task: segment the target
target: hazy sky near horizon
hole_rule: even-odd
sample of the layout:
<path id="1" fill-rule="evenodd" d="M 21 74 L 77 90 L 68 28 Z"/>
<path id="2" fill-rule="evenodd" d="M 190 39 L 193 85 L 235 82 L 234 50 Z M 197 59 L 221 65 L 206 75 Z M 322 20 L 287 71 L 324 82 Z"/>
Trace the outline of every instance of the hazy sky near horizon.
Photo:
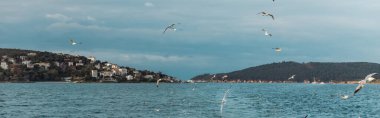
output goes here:
<path id="1" fill-rule="evenodd" d="M 137 68 L 158 71 L 183 79 L 188 79 L 199 74 L 228 72 L 245 68 L 274 62 L 287 61 L 308 62 L 312 61 L 327 62 L 373 62 L 380 63 L 380 27 L 380 16 L 375 14 L 380 13 L 380 1 L 372 0 L 363 1 L 355 0 L 320 0 L 316 1 L 306 0 L 276 0 L 274 3 L 270 0 L 182 0 L 78 0 L 74 1 L 62 0 L 1 0 L 0 5 L 0 48 L 16 48 L 69 53 L 74 50 L 74 54 L 89 56 L 95 56 L 100 60 Z M 173 23 L 182 23 L 176 26 L 177 32 L 169 31 L 163 35 L 164 28 Z M 272 20 L 268 17 L 257 15 L 260 11 L 268 11 L 275 15 L 276 21 Z M 71 37 L 84 44 L 76 46 L 71 46 L 68 41 Z M 265 28 L 274 35 L 270 38 L 263 35 L 261 28 Z M 279 47 L 284 50 L 280 53 L 275 53 L 272 48 Z"/>

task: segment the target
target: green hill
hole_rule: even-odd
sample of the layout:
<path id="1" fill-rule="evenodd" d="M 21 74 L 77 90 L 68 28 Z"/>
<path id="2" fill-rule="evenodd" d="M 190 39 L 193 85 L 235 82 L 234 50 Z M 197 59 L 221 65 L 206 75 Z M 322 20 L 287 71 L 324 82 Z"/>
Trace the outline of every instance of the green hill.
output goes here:
<path id="1" fill-rule="evenodd" d="M 335 81 L 333 82 L 351 81 L 355 81 L 363 79 L 367 74 L 376 72 L 380 72 L 380 64 L 375 63 L 361 62 L 344 62 L 340 63 L 320 62 L 299 63 L 295 62 L 282 62 L 276 63 L 262 65 L 228 73 L 218 73 L 213 80 L 222 80 L 222 76 L 228 75 L 227 81 L 236 80 L 250 80 L 273 81 L 287 81 L 292 74 L 296 75 L 293 81 L 298 82 L 302 82 L 305 80 L 312 81 L 316 80 L 317 81 L 326 82 Z M 202 74 L 191 79 L 194 80 L 203 80 L 208 81 L 212 78 L 213 74 Z"/>
<path id="2" fill-rule="evenodd" d="M 107 81 L 118 82 L 155 82 L 159 79 L 162 79 L 162 82 L 180 82 L 174 78 L 160 72 L 156 72 L 145 70 L 138 70 L 134 68 L 130 67 L 122 66 L 108 62 L 103 62 L 99 60 L 95 60 L 95 57 L 91 57 L 77 56 L 67 54 L 46 52 L 28 50 L 14 49 L 6 49 L 0 48 L 0 57 L 1 61 L 0 72 L 0 82 L 22 82 L 45 81 L 64 81 L 68 78 L 71 78 L 72 81 L 89 82 L 103 82 Z"/>

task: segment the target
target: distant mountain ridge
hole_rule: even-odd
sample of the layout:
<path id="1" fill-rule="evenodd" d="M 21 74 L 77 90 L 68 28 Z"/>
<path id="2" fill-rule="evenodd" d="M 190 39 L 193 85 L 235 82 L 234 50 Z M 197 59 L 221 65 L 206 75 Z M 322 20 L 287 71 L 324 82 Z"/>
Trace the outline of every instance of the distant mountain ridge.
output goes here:
<path id="1" fill-rule="evenodd" d="M 332 81 L 336 82 L 349 81 L 356 81 L 364 78 L 367 74 L 376 72 L 380 72 L 380 64 L 375 63 L 363 62 L 343 62 L 339 63 L 327 62 L 311 62 L 307 63 L 289 62 L 282 62 L 276 63 L 262 65 L 232 72 L 228 73 L 217 73 L 215 78 L 212 77 L 215 74 L 205 74 L 196 76 L 191 80 L 197 80 L 210 81 L 210 79 L 215 80 L 223 80 L 222 76 L 226 75 L 229 77 L 224 79 L 226 81 L 239 80 L 247 80 L 276 81 L 288 81 L 288 78 L 292 75 L 296 75 L 293 81 L 297 82 L 312 81 L 328 82 Z M 374 77 L 378 78 L 379 74 Z"/>

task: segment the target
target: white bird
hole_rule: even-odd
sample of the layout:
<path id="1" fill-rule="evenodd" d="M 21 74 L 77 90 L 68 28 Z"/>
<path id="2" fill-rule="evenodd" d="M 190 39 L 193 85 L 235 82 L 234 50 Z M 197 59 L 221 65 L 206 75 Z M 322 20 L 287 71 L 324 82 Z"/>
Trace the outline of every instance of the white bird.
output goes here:
<path id="1" fill-rule="evenodd" d="M 167 26 L 164 31 L 163 34 L 165 34 L 165 32 L 169 29 L 175 31 L 176 31 L 175 25 L 177 24 L 172 24 L 168 26 Z M 178 24 L 180 24 L 179 22 Z"/>
<path id="2" fill-rule="evenodd" d="M 368 83 L 374 80 L 376 78 L 371 77 L 376 74 L 378 73 L 372 73 L 370 74 L 365 77 L 366 83 Z"/>
<path id="3" fill-rule="evenodd" d="M 349 96 L 347 95 L 341 95 L 341 99 L 345 100 L 349 98 Z"/>
<path id="4" fill-rule="evenodd" d="M 220 110 L 222 116 L 224 104 L 226 103 L 227 99 L 226 98 L 228 95 L 230 89 L 227 89 L 224 94 L 223 98 L 222 98 Z"/>
<path id="5" fill-rule="evenodd" d="M 374 80 L 376 78 L 371 77 L 374 75 L 378 73 L 372 73 L 368 75 L 365 77 L 366 78 L 358 82 L 359 84 L 356 88 L 353 95 L 354 95 L 361 90 L 364 86 L 364 83 L 365 85 L 368 81 L 368 83 Z"/>
<path id="6" fill-rule="evenodd" d="M 222 78 L 223 81 L 227 79 L 225 78 L 228 78 L 228 75 L 224 75 Z"/>
<path id="7" fill-rule="evenodd" d="M 216 74 L 215 74 L 209 79 L 212 80 L 215 78 L 216 78 Z"/>
<path id="8" fill-rule="evenodd" d="M 81 44 L 81 42 L 77 43 L 75 40 L 71 39 L 70 40 L 70 44 L 73 45 Z"/>
<path id="9" fill-rule="evenodd" d="M 274 15 L 266 12 L 264 10 L 263 12 L 259 12 L 258 15 L 266 16 L 270 16 L 273 20 L 275 20 Z"/>
<path id="10" fill-rule="evenodd" d="M 270 37 L 273 35 L 270 33 L 268 33 L 268 31 L 264 29 L 261 30 L 265 33 L 263 34 Z"/>
<path id="11" fill-rule="evenodd" d="M 159 82 L 163 79 L 158 79 L 156 83 L 156 87 L 159 87 Z"/>
<path id="12" fill-rule="evenodd" d="M 271 48 L 273 49 L 277 52 L 281 52 L 282 50 L 283 49 L 276 47 L 278 48 Z"/>
<path id="13" fill-rule="evenodd" d="M 294 79 L 295 75 L 292 75 L 292 76 L 287 79 L 289 80 Z"/>

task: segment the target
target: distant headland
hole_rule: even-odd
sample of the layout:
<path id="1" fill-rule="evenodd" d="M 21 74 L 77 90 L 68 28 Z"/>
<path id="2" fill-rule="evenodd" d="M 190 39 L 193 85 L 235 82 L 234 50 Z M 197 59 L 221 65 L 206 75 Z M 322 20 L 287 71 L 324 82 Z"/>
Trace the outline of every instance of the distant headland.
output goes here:
<path id="1" fill-rule="evenodd" d="M 370 73 L 379 73 L 380 69 L 380 64 L 375 63 L 361 62 L 343 62 L 339 63 L 327 62 L 315 62 L 303 63 L 293 62 L 282 62 L 262 65 L 232 72 L 227 73 L 205 74 L 199 75 L 192 78 L 191 80 L 195 82 L 235 82 L 258 83 L 295 83 L 293 82 L 302 83 L 356 83 Z M 379 78 L 379 75 L 375 75 L 375 78 Z M 373 83 L 379 83 L 380 81 L 378 80 Z"/>
<path id="2" fill-rule="evenodd" d="M 159 72 L 154 72 L 146 70 L 138 70 L 134 68 L 124 66 L 120 66 L 109 62 L 103 62 L 98 60 L 94 57 L 74 56 L 74 55 L 59 53 L 45 52 L 28 50 L 14 49 L 8 49 L 0 48 L 0 82 L 20 82 L 61 81 L 78 83 L 87 82 L 155 82 L 159 79 L 161 79 L 161 82 L 171 82 L 173 83 L 181 81 L 173 77 Z"/>

